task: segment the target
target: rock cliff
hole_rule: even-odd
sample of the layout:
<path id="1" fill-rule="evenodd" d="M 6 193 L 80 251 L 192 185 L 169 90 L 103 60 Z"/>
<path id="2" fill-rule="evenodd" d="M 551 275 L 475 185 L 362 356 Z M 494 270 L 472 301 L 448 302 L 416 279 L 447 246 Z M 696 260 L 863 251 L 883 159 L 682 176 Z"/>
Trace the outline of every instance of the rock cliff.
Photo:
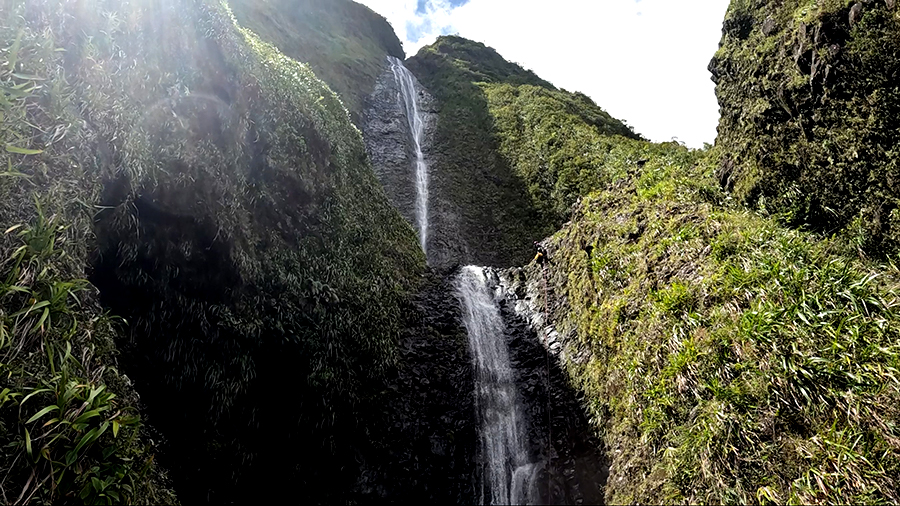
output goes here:
<path id="1" fill-rule="evenodd" d="M 721 46 L 710 64 L 722 113 L 716 143 L 721 149 L 718 179 L 740 199 L 792 225 L 804 225 L 827 234 L 841 232 L 868 254 L 883 255 L 893 253 L 900 244 L 900 167 L 896 148 L 900 135 L 895 119 L 900 111 L 900 95 L 896 85 L 900 70 L 900 12 L 895 1 L 753 1 L 733 1 L 726 15 Z"/>

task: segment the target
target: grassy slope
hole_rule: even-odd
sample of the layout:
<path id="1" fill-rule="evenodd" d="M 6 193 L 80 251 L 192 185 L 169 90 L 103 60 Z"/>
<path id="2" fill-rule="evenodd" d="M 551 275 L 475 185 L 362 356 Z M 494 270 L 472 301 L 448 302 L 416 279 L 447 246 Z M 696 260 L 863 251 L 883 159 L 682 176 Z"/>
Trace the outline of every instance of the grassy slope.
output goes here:
<path id="1" fill-rule="evenodd" d="M 723 154 L 719 176 L 743 201 L 772 213 L 791 225 L 806 225 L 830 233 L 841 231 L 867 253 L 886 255 L 900 247 L 900 193 L 898 157 L 900 97 L 895 81 L 900 70 L 900 9 L 895 2 L 839 0 L 765 2 L 757 0 L 733 0 L 726 16 L 721 46 L 710 65 L 722 111 L 717 142 Z"/>
<path id="2" fill-rule="evenodd" d="M 82 165 L 84 152 L 77 151 L 81 130 L 72 99 L 76 89 L 64 79 L 63 56 L 52 33 L 20 16 L 27 12 L 19 2 L 0 2 L 0 147 L 0 230 L 0 300 L 0 457 L 2 502 L 59 503 L 63 502 L 160 504 L 177 502 L 163 472 L 152 460 L 157 449 L 141 420 L 141 406 L 132 384 L 119 368 L 113 319 L 100 305 L 97 290 L 84 279 L 94 240 L 91 203 L 98 203 L 102 189 L 99 179 Z"/>
<path id="3" fill-rule="evenodd" d="M 607 444 L 612 468 L 606 491 L 608 503 L 896 503 L 900 498 L 900 272 L 897 267 L 859 260 L 858 243 L 791 230 L 742 207 L 721 189 L 713 165 L 721 159 L 781 146 L 764 135 L 752 138 L 742 131 L 743 145 L 727 132 L 712 152 L 691 151 L 674 143 L 654 144 L 617 135 L 614 124 L 593 121 L 566 96 L 539 85 L 480 83 L 503 160 L 525 183 L 536 207 L 554 219 L 572 218 L 546 242 L 553 261 L 546 270 L 552 299 L 544 306 L 540 266 L 529 265 L 529 276 L 538 283 L 536 306 L 552 308 L 550 318 L 565 337 L 565 362 L 573 384 L 583 392 L 591 418 Z M 722 125 L 777 132 L 794 127 L 784 117 L 744 115 L 728 108 Z M 730 55 L 733 72 L 752 71 L 757 63 L 736 63 L 735 44 L 727 34 L 721 54 Z M 729 81 L 731 100 L 744 100 L 746 78 Z M 877 9 L 863 22 L 885 21 Z M 770 174 L 772 187 L 792 183 Z M 747 8 L 753 2 L 735 2 L 731 9 Z M 456 61 L 455 66 L 468 73 L 469 63 Z"/>
<path id="4" fill-rule="evenodd" d="M 29 245 L 23 258 L 24 271 L 6 261 L 0 318 L 13 335 L 3 367 L 15 374 L 14 392 L 26 394 L 45 383 L 61 382 L 42 358 L 71 344 L 85 385 L 105 383 L 119 394 L 118 405 L 79 429 L 81 435 L 105 426 L 102 440 L 89 448 L 99 467 L 82 468 L 70 487 L 48 491 L 50 462 L 38 459 L 38 497 L 79 491 L 91 473 L 105 473 L 121 497 L 124 483 L 135 476 L 107 467 L 103 449 L 113 447 L 111 417 L 136 414 L 136 397 L 113 370 L 114 333 L 89 284 L 77 282 L 87 293 L 64 283 L 88 276 L 103 290 L 104 301 L 130 323 L 121 329 L 129 374 L 136 378 L 156 423 L 167 436 L 179 488 L 191 500 L 221 499 L 233 489 L 257 498 L 295 492 L 275 485 L 302 476 L 315 482 L 320 473 L 336 480 L 334 462 L 316 455 L 333 456 L 347 443 L 338 434 L 355 434 L 354 407 L 365 400 L 367 381 L 393 361 L 395 342 L 407 296 L 424 264 L 412 230 L 388 204 L 366 160 L 362 140 L 338 98 L 306 68 L 239 28 L 217 2 L 186 1 L 163 4 L 94 1 L 60 10 L 54 2 L 2 2 L 6 87 L 41 85 L 4 109 L 3 144 L 43 151 L 35 154 L 4 153 L 2 227 L 23 224 L 16 232 L 63 225 L 55 250 Z M 30 475 L 24 428 L 35 435 L 44 419 L 25 424 L 33 409 L 18 409 L 21 395 L 2 405 L 4 442 L 17 444 L 2 458 L 16 462 L 4 492 L 21 491 Z M 136 502 L 156 502 L 166 494 L 153 467 L 154 479 L 129 493 Z M 289 468 L 270 469 L 277 455 L 301 449 L 308 458 Z M 34 234 L 3 236 L 1 257 L 6 259 Z M 145 439 L 129 440 L 136 429 L 123 427 L 129 446 L 114 455 L 133 455 Z M 59 459 L 75 436 L 50 444 L 49 458 Z M 18 313 L 36 304 L 51 315 L 33 330 L 44 313 Z M 53 400 L 48 392 L 27 401 L 32 407 Z M 39 219 L 32 196 L 42 203 L 45 219 Z M 21 31 L 26 47 L 10 44 Z M 292 389 L 291 401 L 284 404 L 284 386 Z M 281 434 L 279 445 L 270 444 L 274 433 Z M 48 307 L 38 297 L 56 297 Z M 20 290 L 34 291 L 34 301 Z"/>
<path id="5" fill-rule="evenodd" d="M 566 300 L 550 318 L 572 338 L 566 343 L 567 369 L 574 384 L 584 392 L 591 418 L 607 443 L 612 469 L 606 492 L 608 503 L 812 503 L 897 502 L 900 475 L 900 272 L 894 267 L 862 262 L 849 255 L 848 246 L 791 230 L 736 206 L 720 191 L 706 154 L 670 144 L 621 141 L 599 169 L 614 183 L 583 198 L 571 222 L 548 240 L 552 261 L 547 273 L 553 301 Z M 650 159 L 642 170 L 632 165 L 638 159 Z M 541 278 L 537 265 L 529 266 L 530 276 Z"/>
<path id="6" fill-rule="evenodd" d="M 530 241 L 549 233 L 562 223 L 571 201 L 554 189 L 555 178 L 569 172 L 570 160 L 560 161 L 568 152 L 549 164 L 545 159 L 519 157 L 515 150 L 524 137 L 534 135 L 551 136 L 557 116 L 549 118 L 534 131 L 519 131 L 504 122 L 515 122 L 517 110 L 507 115 L 497 109 L 519 107 L 523 102 L 522 113 L 537 116 L 553 110 L 564 116 L 574 115 L 590 129 L 633 136 L 633 132 L 590 101 L 586 96 L 557 89 L 531 72 L 505 60 L 492 48 L 456 36 L 443 36 L 408 61 L 407 65 L 437 100 L 439 109 L 438 121 L 434 135 L 435 190 L 441 198 L 448 199 L 462 208 L 465 236 L 478 239 L 473 249 L 480 250 L 470 261 L 500 265 L 522 263 L 531 253 Z M 573 142 L 560 135 L 560 143 Z"/>
<path id="7" fill-rule="evenodd" d="M 518 177 L 526 183 L 533 205 L 552 223 L 559 226 L 567 219 L 572 206 L 579 197 L 610 182 L 605 173 L 594 169 L 607 161 L 610 152 L 622 138 L 616 136 L 637 137 L 624 124 L 612 118 L 583 94 L 576 94 L 525 84 L 518 86 L 507 84 L 482 83 L 481 87 L 485 95 L 500 142 L 500 151 Z"/>
<path id="8" fill-rule="evenodd" d="M 256 33 L 261 39 L 274 45 L 287 56 L 310 65 L 318 77 L 327 83 L 339 95 L 354 118 L 361 114 L 366 97 L 373 91 L 375 80 L 384 69 L 387 55 L 405 59 L 401 43 L 386 20 L 368 8 L 349 0 L 230 0 L 229 4 L 240 23 Z"/>

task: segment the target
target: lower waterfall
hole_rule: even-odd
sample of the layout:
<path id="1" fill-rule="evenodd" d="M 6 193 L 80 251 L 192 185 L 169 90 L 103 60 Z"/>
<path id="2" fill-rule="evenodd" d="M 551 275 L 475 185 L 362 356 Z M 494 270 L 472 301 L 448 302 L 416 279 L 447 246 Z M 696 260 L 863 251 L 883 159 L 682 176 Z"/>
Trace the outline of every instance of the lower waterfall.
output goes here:
<path id="1" fill-rule="evenodd" d="M 481 469 L 479 501 L 491 504 L 527 504 L 535 502 L 536 488 L 534 477 L 539 466 L 528 462 L 529 450 L 519 397 L 510 364 L 509 352 L 504 336 L 504 322 L 484 268 L 472 266 L 462 268 L 455 281 L 456 294 L 461 303 L 463 323 L 467 331 L 470 350 L 474 361 L 476 402 L 480 424 L 480 465 Z"/>

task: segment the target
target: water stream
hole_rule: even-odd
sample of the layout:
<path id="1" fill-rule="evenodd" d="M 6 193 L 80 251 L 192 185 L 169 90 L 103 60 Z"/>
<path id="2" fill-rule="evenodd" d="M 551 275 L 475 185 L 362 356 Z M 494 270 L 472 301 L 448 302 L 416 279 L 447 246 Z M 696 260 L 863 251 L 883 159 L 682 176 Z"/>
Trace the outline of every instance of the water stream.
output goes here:
<path id="1" fill-rule="evenodd" d="M 422 149 L 425 131 L 424 117 L 419 109 L 416 77 L 403 65 L 399 59 L 389 56 L 391 70 L 400 89 L 400 99 L 405 110 L 415 149 L 416 161 L 415 179 L 416 183 L 416 198 L 415 209 L 420 245 L 427 258 L 428 220 L 428 167 Z"/>
<path id="2" fill-rule="evenodd" d="M 535 503 L 534 478 L 536 467 L 529 462 L 522 411 L 510 363 L 509 352 L 504 336 L 504 323 L 485 269 L 480 267 L 468 266 L 462 268 L 455 281 L 456 294 L 461 303 L 463 322 L 467 330 L 470 350 L 474 360 L 475 372 L 476 401 L 480 422 L 480 462 L 483 467 L 480 498 L 482 503 L 489 498 L 489 505 Z"/>

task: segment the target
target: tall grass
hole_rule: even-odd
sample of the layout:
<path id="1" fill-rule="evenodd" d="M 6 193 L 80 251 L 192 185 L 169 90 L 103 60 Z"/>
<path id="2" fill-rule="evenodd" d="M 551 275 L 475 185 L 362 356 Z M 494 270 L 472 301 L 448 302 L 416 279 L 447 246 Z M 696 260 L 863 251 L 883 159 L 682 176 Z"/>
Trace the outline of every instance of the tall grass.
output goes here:
<path id="1" fill-rule="evenodd" d="M 555 323 L 569 336 L 567 357 L 590 356 L 590 360 L 567 363 L 572 379 L 585 393 L 592 419 L 605 438 L 613 464 L 606 497 L 611 503 L 896 503 L 900 498 L 900 283 L 895 265 L 860 260 L 852 244 L 788 229 L 735 205 L 718 188 L 706 155 L 676 146 L 633 143 L 624 160 L 649 159 L 643 170 L 635 167 L 609 187 L 584 197 L 572 221 L 551 239 L 553 286 L 570 304 L 555 315 Z"/>

